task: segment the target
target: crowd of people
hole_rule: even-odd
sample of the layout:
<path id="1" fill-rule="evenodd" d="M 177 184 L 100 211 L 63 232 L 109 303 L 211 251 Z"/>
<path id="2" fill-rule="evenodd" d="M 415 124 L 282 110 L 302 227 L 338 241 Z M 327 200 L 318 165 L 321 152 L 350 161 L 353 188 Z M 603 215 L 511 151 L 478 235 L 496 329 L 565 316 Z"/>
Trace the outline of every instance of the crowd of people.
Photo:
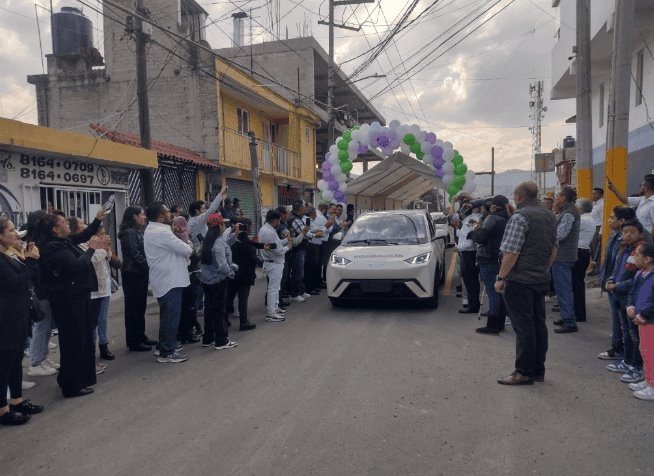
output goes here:
<path id="1" fill-rule="evenodd" d="M 611 348 L 597 356 L 601 359 L 612 360 L 606 369 L 620 374 L 620 381 L 628 384 L 637 398 L 654 401 L 654 332 L 654 302 L 654 245 L 651 240 L 654 229 L 654 174 L 644 176 L 639 193 L 627 198 L 609 181 L 609 190 L 626 205 L 613 208 L 607 223 L 610 232 L 604 259 L 599 259 L 603 219 L 603 189 L 593 189 L 592 200 L 577 197 L 574 188 L 563 186 L 554 198 L 539 199 L 536 183 L 528 182 L 518 185 L 514 193 L 515 209 L 502 194 L 483 200 L 474 200 L 466 194 L 460 195 L 450 208 L 450 222 L 455 229 L 462 285 L 456 292 L 464 298 L 461 313 L 480 313 L 480 280 L 488 297 L 487 324 L 475 330 L 481 334 L 499 335 L 509 322 L 517 334 L 515 371 L 497 383 L 508 385 L 525 385 L 544 380 L 548 336 L 545 322 L 546 298 L 555 303 L 553 310 L 561 314 L 554 322 L 556 334 L 578 333 L 578 323 L 586 321 L 586 277 L 599 274 L 602 290 L 607 292 L 611 315 Z"/>
<path id="2" fill-rule="evenodd" d="M 325 204 L 316 209 L 300 199 L 289 209 L 284 205 L 267 212 L 264 224 L 255 238 L 251 219 L 245 216 L 237 199 L 229 199 L 224 190 L 208 205 L 201 201 L 191 202 L 187 214 L 180 206 L 154 203 L 145 208 L 131 205 L 125 209 L 118 233 L 122 259 L 118 258 L 113 245 L 102 224 L 109 210 L 102 207 L 88 226 L 79 218 L 56 210 L 32 212 L 19 231 L 8 217 L 0 217 L 0 399 L 0 425 L 25 424 L 33 415 L 43 411 L 43 407 L 22 397 L 22 390 L 35 384 L 23 380 L 22 360 L 25 353 L 31 359 L 27 375 L 37 377 L 57 374 L 57 381 L 64 398 L 80 397 L 91 394 L 97 377 L 115 357 L 109 348 L 107 321 L 111 295 L 119 286 L 116 276 L 120 273 L 124 296 L 125 343 L 130 352 L 152 351 L 159 363 L 179 363 L 187 360 L 182 345 L 197 344 L 219 350 L 232 349 L 238 345 L 230 336 L 231 318 L 238 319 L 240 331 L 252 331 L 257 325 L 248 318 L 249 291 L 255 283 L 257 265 L 262 262 L 267 281 L 266 304 L 266 322 L 283 322 L 290 303 L 301 303 L 325 289 L 325 270 L 329 256 L 338 243 L 335 235 L 346 230 L 353 222 L 353 207 L 348 207 L 346 216 L 341 205 Z M 157 299 L 159 307 L 159 333 L 156 339 L 146 336 L 145 316 L 149 291 Z M 58 334 L 60 363 L 49 360 L 49 351 L 57 346 L 49 340 L 54 333 Z"/>

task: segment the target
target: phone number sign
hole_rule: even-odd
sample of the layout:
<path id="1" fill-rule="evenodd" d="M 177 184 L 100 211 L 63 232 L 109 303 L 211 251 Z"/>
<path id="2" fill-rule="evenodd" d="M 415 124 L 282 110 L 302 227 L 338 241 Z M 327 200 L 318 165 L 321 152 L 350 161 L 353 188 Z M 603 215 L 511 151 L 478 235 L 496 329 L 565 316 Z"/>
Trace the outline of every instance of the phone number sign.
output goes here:
<path id="1" fill-rule="evenodd" d="M 129 174 L 128 170 L 69 159 L 25 154 L 16 154 L 4 155 L 2 168 L 12 175 L 17 175 L 22 182 L 37 182 L 45 184 L 76 185 L 98 187 L 127 187 L 129 179 Z"/>

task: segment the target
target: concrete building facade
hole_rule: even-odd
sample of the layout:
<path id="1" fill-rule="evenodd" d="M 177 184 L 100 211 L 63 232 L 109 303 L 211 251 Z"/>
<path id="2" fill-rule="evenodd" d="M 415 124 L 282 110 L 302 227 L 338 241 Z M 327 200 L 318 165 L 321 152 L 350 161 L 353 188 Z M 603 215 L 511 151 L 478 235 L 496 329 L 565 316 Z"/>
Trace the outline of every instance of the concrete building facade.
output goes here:
<path id="1" fill-rule="evenodd" d="M 643 175 L 651 172 L 654 166 L 654 3 L 647 0 L 636 0 L 635 25 L 632 40 L 632 75 L 629 126 L 628 193 L 637 192 Z M 610 0 L 592 0 L 591 5 L 591 74 L 592 92 L 593 178 L 594 186 L 603 187 L 607 129 L 608 107 L 613 46 L 613 31 L 616 1 Z M 576 61 L 573 48 L 576 44 L 576 0 L 553 0 L 553 7 L 559 10 L 560 25 L 552 53 L 552 82 L 551 99 L 576 98 Z"/>

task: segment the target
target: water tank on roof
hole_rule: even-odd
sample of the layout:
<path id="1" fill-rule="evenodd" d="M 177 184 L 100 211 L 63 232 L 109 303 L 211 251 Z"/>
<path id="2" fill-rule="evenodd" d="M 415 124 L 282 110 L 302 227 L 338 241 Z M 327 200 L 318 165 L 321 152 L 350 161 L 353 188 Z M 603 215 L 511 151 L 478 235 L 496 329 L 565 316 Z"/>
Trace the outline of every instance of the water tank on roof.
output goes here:
<path id="1" fill-rule="evenodd" d="M 576 143 L 575 139 L 571 136 L 566 136 L 563 140 L 563 147 L 566 148 L 574 148 Z"/>
<path id="2" fill-rule="evenodd" d="M 87 55 L 91 53 L 93 49 L 93 26 L 91 20 L 86 17 L 79 9 L 72 7 L 62 7 L 60 12 L 53 15 L 52 21 L 52 25 L 54 36 L 53 52 L 55 56 L 72 55 Z"/>

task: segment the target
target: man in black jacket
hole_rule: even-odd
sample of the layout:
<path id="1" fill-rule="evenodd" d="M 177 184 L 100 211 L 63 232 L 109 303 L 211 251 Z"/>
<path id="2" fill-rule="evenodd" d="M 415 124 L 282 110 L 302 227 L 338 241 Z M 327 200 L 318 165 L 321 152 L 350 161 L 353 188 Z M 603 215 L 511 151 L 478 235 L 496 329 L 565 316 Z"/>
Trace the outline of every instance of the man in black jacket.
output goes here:
<path id="1" fill-rule="evenodd" d="M 499 272 L 500 247 L 508 218 L 506 207 L 508 200 L 504 195 L 498 195 L 493 198 L 490 208 L 490 214 L 484 219 L 483 224 L 478 224 L 469 235 L 470 239 L 477 244 L 477 260 L 480 270 L 480 276 L 485 288 L 489 301 L 488 317 L 486 326 L 476 329 L 477 333 L 498 335 L 505 328 L 506 309 L 501 295 L 495 291 L 494 286 L 496 277 Z"/>

